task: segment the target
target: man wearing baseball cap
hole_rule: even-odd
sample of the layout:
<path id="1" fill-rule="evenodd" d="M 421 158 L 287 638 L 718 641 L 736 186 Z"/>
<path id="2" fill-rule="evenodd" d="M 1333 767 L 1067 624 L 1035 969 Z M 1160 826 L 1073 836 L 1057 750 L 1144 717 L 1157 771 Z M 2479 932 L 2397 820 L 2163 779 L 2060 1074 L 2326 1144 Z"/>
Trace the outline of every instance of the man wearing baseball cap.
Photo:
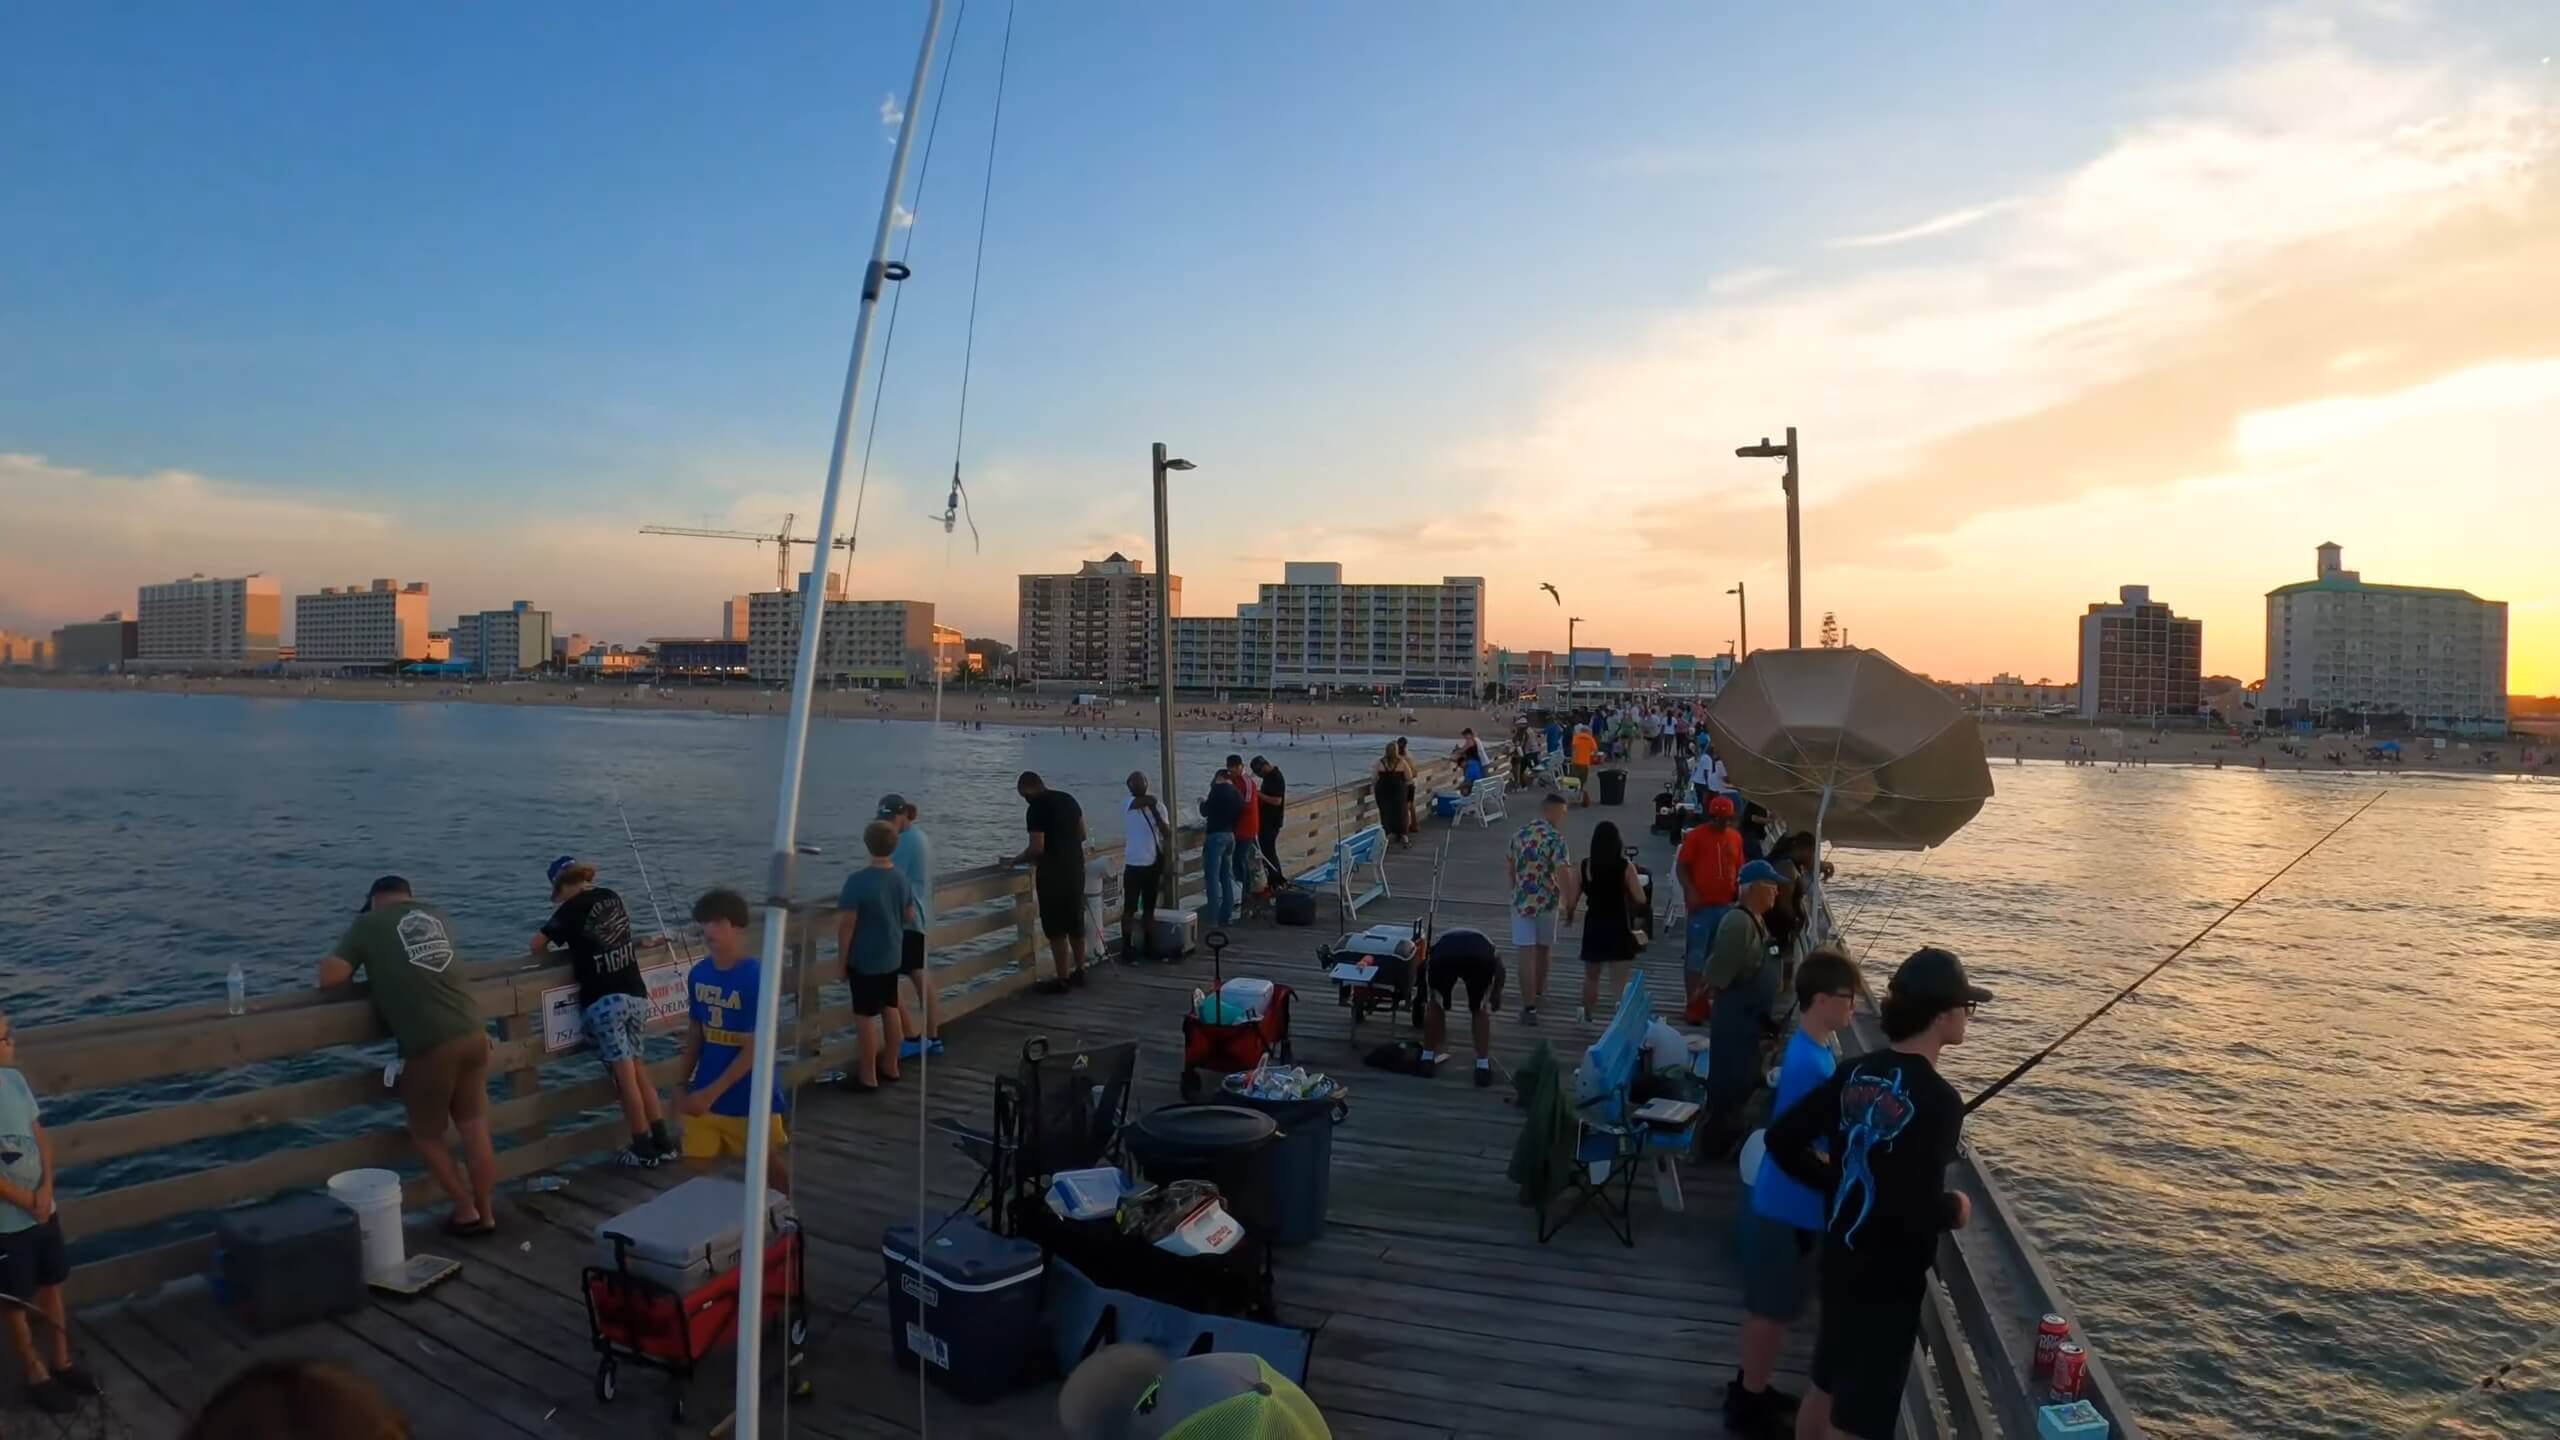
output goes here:
<path id="1" fill-rule="evenodd" d="M 1720 796 L 1705 801 L 1705 821 L 1684 835 L 1674 858 L 1688 918 L 1684 956 L 1684 984 L 1692 1021 L 1703 1017 L 1699 1001 L 1706 992 L 1703 978 L 1708 955 L 1724 913 L 1735 901 L 1738 874 L 1745 862 L 1743 837 L 1734 829 L 1732 801 Z"/>
<path id="2" fill-rule="evenodd" d="M 1963 1116 L 1963 1101 L 1936 1069 L 1943 1048 L 1965 1041 L 1974 1008 L 1993 997 L 1972 983 L 1957 955 L 1932 946 L 1916 951 L 1899 966 L 1884 996 L 1880 1018 L 1889 1047 L 1845 1063 L 1824 1083 L 1776 1119 L 1765 1135 L 1767 1161 L 1817 1192 L 1829 1195 L 1821 1268 L 1819 1329 L 1797 1434 L 1821 1435 L 1825 1429 L 1869 1440 L 1892 1437 L 1925 1291 L 1940 1235 L 1969 1222 L 1969 1198 L 1946 1187 L 1946 1168 L 1955 1160 Z"/>
<path id="3" fill-rule="evenodd" d="M 1781 967 L 1780 949 L 1766 922 L 1781 885 L 1776 870 L 1764 859 L 1743 863 L 1736 874 L 1736 902 L 1722 913 L 1700 978 L 1713 1000 L 1710 1028 L 1708 1104 L 1714 1125 L 1727 1127 L 1749 1101 L 1763 1078 L 1762 1033 L 1775 1001 Z"/>
<path id="4" fill-rule="evenodd" d="M 918 806 L 898 793 L 881 796 L 874 818 L 892 825 L 899 834 L 891 865 L 907 881 L 915 903 L 915 928 L 907 929 L 902 938 L 900 977 L 902 981 L 901 1009 L 906 1013 L 902 1056 L 944 1053 L 940 1037 L 941 1003 L 937 987 L 927 982 L 927 940 L 933 921 L 933 860 L 929 838 L 918 823 Z"/>
<path id="5" fill-rule="evenodd" d="M 1329 1427 L 1302 1389 L 1251 1352 L 1208 1352 L 1176 1361 L 1145 1345 L 1116 1344 L 1094 1352 L 1067 1380 L 1059 1399 L 1060 1423 L 1069 1440 L 1332 1440 Z"/>

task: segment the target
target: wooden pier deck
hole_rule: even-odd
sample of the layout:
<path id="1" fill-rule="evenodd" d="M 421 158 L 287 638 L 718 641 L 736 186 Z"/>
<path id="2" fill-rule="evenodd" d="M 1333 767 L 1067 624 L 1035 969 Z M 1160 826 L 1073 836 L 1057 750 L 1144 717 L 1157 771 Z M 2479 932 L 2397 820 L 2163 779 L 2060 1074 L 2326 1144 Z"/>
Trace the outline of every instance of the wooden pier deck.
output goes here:
<path id="1" fill-rule="evenodd" d="M 1312 956 L 1335 920 L 1328 900 L 1314 930 L 1237 926 L 1225 973 L 1267 975 L 1300 989 L 1294 1032 L 1300 1062 L 1348 1078 L 1355 1099 L 1336 1137 L 1329 1229 L 1319 1242 L 1279 1252 L 1276 1289 L 1283 1319 L 1316 1332 L 1308 1389 L 1339 1436 L 1481 1437 L 1720 1433 L 1720 1401 L 1737 1352 L 1740 1282 L 1730 1247 L 1738 1189 L 1727 1165 L 1685 1168 L 1686 1211 L 1664 1214 L 1646 1183 L 1637 1184 L 1634 1249 L 1586 1217 L 1542 1247 L 1503 1172 L 1521 1124 L 1507 1084 L 1475 1089 L 1461 1059 L 1430 1080 L 1363 1069 L 1358 1053 L 1385 1037 L 1383 1022 L 1364 1023 L 1357 1045 Z M 577 1279 L 594 1225 L 682 1177 L 675 1167 L 649 1173 L 586 1163 L 555 1193 L 501 1192 L 502 1234 L 467 1246 L 414 1228 L 411 1250 L 463 1259 L 459 1277 L 411 1301 L 381 1299 L 340 1320 L 254 1338 L 218 1309 L 201 1280 L 85 1310 L 78 1343 L 107 1381 L 114 1419 L 141 1440 L 174 1435 L 212 1389 L 254 1357 L 331 1356 L 375 1378 L 424 1436 L 701 1436 L 730 1411 L 731 1369 L 719 1362 L 693 1382 L 689 1420 L 672 1420 L 662 1377 L 625 1368 L 618 1400 L 600 1404 Z M 970 1191 L 975 1169 L 934 1135 L 918 1150 L 919 1114 L 983 1123 L 995 1075 L 1011 1072 L 1025 1039 L 1141 1044 L 1134 1114 L 1176 1100 L 1180 1013 L 1210 970 L 1205 953 L 1177 965 L 1099 966 L 1089 987 L 1062 997 L 1012 992 L 953 1021 L 946 1055 L 877 1098 L 805 1089 L 794 1117 L 795 1199 L 810 1241 L 812 1399 L 788 1407 L 769 1388 L 765 1432 L 842 1438 L 923 1434 L 916 1377 L 892 1364 L 878 1244 L 885 1228 L 924 1211 L 937 1221 Z M 1442 884 L 1441 923 L 1483 927 L 1509 957 L 1501 846 L 1527 812 L 1515 803 L 1510 822 L 1457 831 Z M 1537 1029 L 1519 1024 L 1516 977 L 1495 1033 L 1500 1061 L 1515 1066 L 1543 1039 L 1571 1066 L 1600 1028 L 1573 1022 L 1581 968 L 1567 932 Z M 925 1391 L 932 1433 L 960 1438 L 1054 1435 L 1053 1383 L 988 1406 Z M 1443 825 L 1433 821 L 1415 850 L 1389 859 L 1394 895 L 1363 911 L 1362 924 L 1419 914 Z M 14 1403 L 0 1414 L 0 1435 L 97 1434 L 93 1412 L 57 1424 Z M 1576 810 L 1571 827 L 1577 855 L 1599 818 L 1641 833 L 1645 807 Z M 1676 937 L 1644 962 L 1658 1006 L 1678 997 Z M 1798 1385 L 1809 1335 L 1796 1335 L 1782 1365 Z M 1657 871 L 1669 869 L 1660 839 L 1634 832 Z"/>

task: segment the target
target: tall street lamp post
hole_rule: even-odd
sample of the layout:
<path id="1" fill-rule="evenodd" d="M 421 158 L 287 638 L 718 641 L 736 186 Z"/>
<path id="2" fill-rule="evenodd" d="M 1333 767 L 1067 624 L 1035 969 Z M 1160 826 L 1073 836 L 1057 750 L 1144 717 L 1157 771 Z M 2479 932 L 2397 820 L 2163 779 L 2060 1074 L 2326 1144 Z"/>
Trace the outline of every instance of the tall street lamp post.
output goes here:
<path id="1" fill-rule="evenodd" d="M 1167 473 L 1197 468 L 1187 459 L 1169 458 L 1166 444 L 1157 441 L 1152 448 L 1152 484 L 1158 592 L 1156 609 L 1158 627 L 1160 756 L 1159 797 L 1169 819 L 1173 814 L 1175 787 L 1174 670 L 1173 618 L 1170 607 L 1170 576 Z M 1164 902 L 1173 908 L 1180 904 L 1178 862 L 1163 865 Z"/>
<path id="2" fill-rule="evenodd" d="M 1568 617 L 1568 644 L 1565 657 L 1566 669 L 1566 691 L 1569 697 L 1578 685 L 1578 663 L 1575 653 L 1575 635 L 1582 617 Z"/>
<path id="3" fill-rule="evenodd" d="M 1725 593 L 1735 596 L 1738 601 L 1739 636 L 1737 662 L 1748 657 L 1747 595 L 1745 582 L 1738 580 L 1735 586 L 1728 589 Z"/>
<path id="4" fill-rule="evenodd" d="M 1739 447 L 1735 452 L 1739 458 L 1782 458 L 1785 463 L 1783 486 L 1787 510 L 1789 598 L 1789 648 L 1802 648 L 1801 551 L 1798 496 L 1799 492 L 1799 454 L 1796 428 L 1789 426 L 1784 445 L 1774 445 L 1764 436 L 1758 444 Z"/>

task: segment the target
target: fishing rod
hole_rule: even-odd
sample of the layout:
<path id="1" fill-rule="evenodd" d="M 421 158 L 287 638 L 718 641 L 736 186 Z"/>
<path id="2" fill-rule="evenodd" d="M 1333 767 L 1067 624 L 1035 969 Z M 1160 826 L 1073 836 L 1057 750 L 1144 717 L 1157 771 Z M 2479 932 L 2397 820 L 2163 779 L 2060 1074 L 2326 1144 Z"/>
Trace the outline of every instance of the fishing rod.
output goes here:
<path id="1" fill-rule="evenodd" d="M 2211 921 L 2181 945 L 2057 1038 L 2008 1072 L 1965 1104 L 1965 1113 L 1970 1114 L 2010 1086 L 2201 941 L 2232 916 L 2378 803 L 2388 791 L 2377 793 Z"/>
<path id="2" fill-rule="evenodd" d="M 668 927 L 634 832 L 620 797 L 617 780 L 612 783 L 615 806 L 651 907 L 660 936 L 686 962 L 692 962 L 689 947 Z"/>
<path id="3" fill-rule="evenodd" d="M 2463 1408 L 2475 1397 L 2484 1393 L 2513 1393 L 2505 1390 L 2505 1383 L 2509 1377 L 2543 1350 L 2560 1341 L 2560 1325 L 2543 1332 L 2511 1357 L 2457 1392 L 2400 1434 L 2400 1440 L 2419 1440 Z"/>

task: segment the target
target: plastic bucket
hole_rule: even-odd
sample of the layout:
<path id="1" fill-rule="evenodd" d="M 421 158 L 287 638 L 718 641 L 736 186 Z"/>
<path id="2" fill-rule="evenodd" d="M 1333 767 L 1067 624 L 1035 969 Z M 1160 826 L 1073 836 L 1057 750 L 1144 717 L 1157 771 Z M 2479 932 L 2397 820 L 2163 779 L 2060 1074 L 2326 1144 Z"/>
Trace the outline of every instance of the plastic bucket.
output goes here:
<path id="1" fill-rule="evenodd" d="M 1269 1150 L 1268 1174 L 1270 1215 L 1268 1236 L 1275 1245 L 1294 1245 L 1312 1242 L 1323 1235 L 1328 1206 L 1333 1127 L 1343 1116 L 1347 1097 L 1338 1094 L 1316 1099 L 1262 1099 L 1233 1090 L 1221 1090 L 1220 1103 L 1268 1114 L 1280 1128 Z"/>
<path id="2" fill-rule="evenodd" d="M 1273 1223 L 1270 1150 L 1278 1137 L 1278 1125 L 1263 1112 L 1230 1104 L 1164 1106 L 1137 1121 L 1125 1132 L 1126 1145 L 1142 1177 L 1159 1184 L 1181 1179 L 1207 1180 L 1217 1186 L 1227 1209 L 1251 1231 L 1269 1230 Z"/>
<path id="3" fill-rule="evenodd" d="M 331 1197 L 355 1212 L 362 1240 L 363 1267 L 368 1277 L 388 1275 L 405 1269 L 406 1263 L 400 1181 L 395 1171 L 370 1168 L 339 1172 L 325 1183 Z"/>

